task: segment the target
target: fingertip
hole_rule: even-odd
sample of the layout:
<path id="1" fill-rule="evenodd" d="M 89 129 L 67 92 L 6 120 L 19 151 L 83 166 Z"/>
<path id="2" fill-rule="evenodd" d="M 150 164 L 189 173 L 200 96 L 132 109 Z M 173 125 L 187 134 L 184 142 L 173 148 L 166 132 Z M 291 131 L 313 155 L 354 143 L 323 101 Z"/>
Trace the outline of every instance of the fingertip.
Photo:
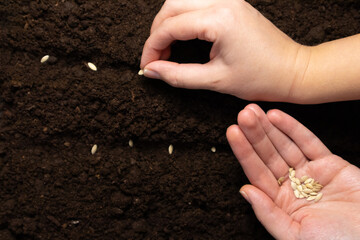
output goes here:
<path id="1" fill-rule="evenodd" d="M 270 122 L 274 123 L 278 123 L 281 119 L 282 111 L 281 111 L 277 109 L 273 109 L 269 110 L 266 114 L 268 118 L 270 121 Z"/>
<path id="2" fill-rule="evenodd" d="M 229 142 L 230 142 L 234 141 L 237 137 L 239 133 L 240 129 L 239 130 L 239 126 L 234 124 L 235 125 L 232 125 L 228 127 L 226 132 L 226 136 Z"/>
<path id="3" fill-rule="evenodd" d="M 247 109 L 246 108 L 239 112 L 238 117 L 238 123 L 240 127 L 252 128 L 256 127 L 256 115 L 253 110 Z"/>

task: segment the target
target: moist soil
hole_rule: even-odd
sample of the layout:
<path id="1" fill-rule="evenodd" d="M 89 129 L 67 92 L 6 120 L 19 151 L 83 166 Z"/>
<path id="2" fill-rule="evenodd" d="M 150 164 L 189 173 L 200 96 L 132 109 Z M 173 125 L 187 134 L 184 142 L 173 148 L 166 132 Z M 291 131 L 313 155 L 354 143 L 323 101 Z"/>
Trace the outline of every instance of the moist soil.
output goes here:
<path id="1" fill-rule="evenodd" d="M 152 20 L 162 5 L 162 0 L 87 1 L 83 0 L 15 1 L 0 1 L 0 225 L 0 239 L 272 239 L 256 218 L 250 206 L 237 191 L 248 181 L 227 143 L 225 135 L 227 126 L 236 123 L 237 114 L 248 102 L 226 95 L 207 91 L 175 89 L 160 81 L 147 79 L 137 75 L 143 44 L 148 36 Z M 360 26 L 360 1 L 342 0 L 253 0 L 249 2 L 293 39 L 304 44 L 313 45 L 358 33 Z M 315 105 L 300 105 L 259 102 L 263 109 L 279 108 L 291 114 L 318 135 L 332 151 L 360 167 L 359 113 L 360 101 Z M 206 61 L 210 45 L 200 41 L 178 42 L 173 47 L 172 59 L 179 62 Z M 95 73 L 87 67 L 86 62 L 92 62 L 99 68 Z M 51 57 L 47 63 L 41 64 L 40 59 L 48 53 Z M 94 144 L 98 145 L 98 151 L 93 156 L 90 151 Z M 174 147 L 173 155 L 169 155 L 168 147 L 171 143 Z M 131 149 L 128 143 L 130 139 L 135 143 Z M 214 146 L 217 150 L 214 154 L 210 149 Z"/>

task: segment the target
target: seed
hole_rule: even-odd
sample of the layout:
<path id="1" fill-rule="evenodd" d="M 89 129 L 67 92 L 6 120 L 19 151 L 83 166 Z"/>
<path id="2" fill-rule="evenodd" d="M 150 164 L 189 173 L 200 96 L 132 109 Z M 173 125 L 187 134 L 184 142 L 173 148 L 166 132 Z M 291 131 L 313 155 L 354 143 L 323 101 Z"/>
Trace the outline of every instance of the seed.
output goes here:
<path id="1" fill-rule="evenodd" d="M 298 185 L 300 185 L 301 184 L 299 179 L 298 178 L 294 178 L 295 183 Z"/>
<path id="2" fill-rule="evenodd" d="M 295 190 L 294 193 L 296 198 L 300 198 L 300 192 L 297 190 Z"/>
<path id="3" fill-rule="evenodd" d="M 94 63 L 88 62 L 88 66 L 91 70 L 96 71 L 97 71 L 97 67 L 93 64 Z"/>
<path id="4" fill-rule="evenodd" d="M 319 193 L 314 200 L 316 202 L 317 202 L 322 198 L 323 194 L 324 193 Z"/>
<path id="5" fill-rule="evenodd" d="M 300 180 L 302 183 L 306 181 L 308 178 L 308 176 L 304 175 L 306 176 L 302 176 Z"/>
<path id="6" fill-rule="evenodd" d="M 300 199 L 305 198 L 305 196 L 301 194 L 299 197 Z"/>
<path id="7" fill-rule="evenodd" d="M 305 200 L 311 201 L 315 199 L 316 199 L 317 196 L 310 196 Z"/>
<path id="8" fill-rule="evenodd" d="M 97 149 L 97 146 L 98 145 L 94 144 L 91 150 L 91 154 L 94 155 L 96 153 Z"/>
<path id="9" fill-rule="evenodd" d="M 312 192 L 314 192 L 310 189 L 303 189 L 303 192 L 307 194 L 308 194 Z"/>
<path id="10" fill-rule="evenodd" d="M 317 196 L 319 194 L 316 192 L 312 192 L 308 194 L 312 196 Z"/>
<path id="11" fill-rule="evenodd" d="M 168 150 L 169 154 L 171 155 L 173 152 L 173 145 L 169 145 Z"/>
<path id="12" fill-rule="evenodd" d="M 290 174 L 293 170 L 293 168 L 289 168 L 289 172 Z"/>
<path id="13" fill-rule="evenodd" d="M 144 75 L 144 70 L 142 69 L 140 69 L 138 73 L 139 76 L 140 74 L 140 76 Z"/>
<path id="14" fill-rule="evenodd" d="M 295 177 L 295 170 L 291 171 L 289 176 L 291 177 Z"/>
<path id="15" fill-rule="evenodd" d="M 305 184 L 312 183 L 313 180 L 314 182 L 314 179 L 313 178 L 309 178 L 304 182 Z"/>
<path id="16" fill-rule="evenodd" d="M 46 55 L 41 58 L 41 63 L 45 63 L 47 60 L 48 62 L 48 60 L 50 56 L 48 55 Z"/>
<path id="17" fill-rule="evenodd" d="M 214 147 L 212 147 L 211 150 L 214 154 L 216 152 L 216 148 Z"/>
<path id="18" fill-rule="evenodd" d="M 309 197 L 309 195 L 307 193 L 303 192 L 301 192 L 301 196 L 302 195 L 305 197 Z"/>
<path id="19" fill-rule="evenodd" d="M 134 145 L 133 141 L 131 140 L 130 139 L 128 143 L 130 147 L 133 147 Z"/>
<path id="20" fill-rule="evenodd" d="M 293 190 L 296 190 L 297 188 L 297 184 L 295 182 L 291 182 L 291 186 Z"/>
<path id="21" fill-rule="evenodd" d="M 308 183 L 309 184 L 305 184 L 306 187 L 310 189 L 313 189 L 313 185 Z"/>
<path id="22" fill-rule="evenodd" d="M 278 181 L 279 186 L 281 186 L 285 179 L 283 176 L 279 178 Z"/>
<path id="23" fill-rule="evenodd" d="M 301 185 L 297 185 L 297 190 L 298 188 L 299 192 L 302 192 L 303 190 Z"/>

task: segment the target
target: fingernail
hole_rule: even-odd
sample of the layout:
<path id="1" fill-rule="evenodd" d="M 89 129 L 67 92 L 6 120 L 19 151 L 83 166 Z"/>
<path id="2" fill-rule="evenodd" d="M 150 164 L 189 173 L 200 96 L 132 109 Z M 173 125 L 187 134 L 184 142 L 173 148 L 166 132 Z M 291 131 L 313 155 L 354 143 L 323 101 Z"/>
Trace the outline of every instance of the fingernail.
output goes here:
<path id="1" fill-rule="evenodd" d="M 153 78 L 160 79 L 160 74 L 159 74 L 155 71 L 148 69 L 144 69 L 144 75 L 149 78 Z"/>
<path id="2" fill-rule="evenodd" d="M 246 192 L 239 190 L 241 191 L 239 191 L 242 196 L 251 204 L 250 200 L 247 194 L 246 193 Z"/>

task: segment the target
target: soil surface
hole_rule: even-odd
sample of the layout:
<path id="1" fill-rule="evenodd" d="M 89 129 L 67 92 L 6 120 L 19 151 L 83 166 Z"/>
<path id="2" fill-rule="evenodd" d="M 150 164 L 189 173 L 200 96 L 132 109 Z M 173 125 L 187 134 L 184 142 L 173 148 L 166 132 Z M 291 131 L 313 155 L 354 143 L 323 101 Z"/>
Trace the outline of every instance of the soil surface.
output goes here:
<path id="1" fill-rule="evenodd" d="M 225 136 L 226 128 L 235 122 L 237 114 L 248 102 L 229 96 L 206 91 L 175 89 L 159 81 L 137 76 L 142 47 L 148 35 L 152 20 L 162 5 L 162 0 L 147 0 L 95 1 L 75 0 L 23 1 L 7 0 L 0 3 L 0 239 L 272 239 L 257 220 L 250 206 L 238 193 L 239 188 L 248 181 L 227 143 Z M 360 25 L 360 2 L 355 0 L 252 0 L 251 3 L 288 35 L 300 43 L 311 45 L 359 33 Z M 360 101 L 316 105 L 300 105 L 273 103 L 259 103 L 264 109 L 279 108 L 294 116 L 321 138 L 332 151 L 360 167 Z M 210 45 L 197 41 L 175 43 L 172 58 L 178 61 L 206 61 Z M 98 68 L 97 73 L 87 68 L 86 62 L 93 62 Z M 51 57 L 47 63 L 41 64 L 40 59 L 48 53 Z M 99 146 L 94 156 L 89 152 L 95 143 Z M 167 148 L 172 143 L 174 147 L 173 155 L 169 155 Z M 135 143 L 132 148 L 127 144 L 130 139 Z M 217 153 L 209 151 L 214 145 Z"/>

